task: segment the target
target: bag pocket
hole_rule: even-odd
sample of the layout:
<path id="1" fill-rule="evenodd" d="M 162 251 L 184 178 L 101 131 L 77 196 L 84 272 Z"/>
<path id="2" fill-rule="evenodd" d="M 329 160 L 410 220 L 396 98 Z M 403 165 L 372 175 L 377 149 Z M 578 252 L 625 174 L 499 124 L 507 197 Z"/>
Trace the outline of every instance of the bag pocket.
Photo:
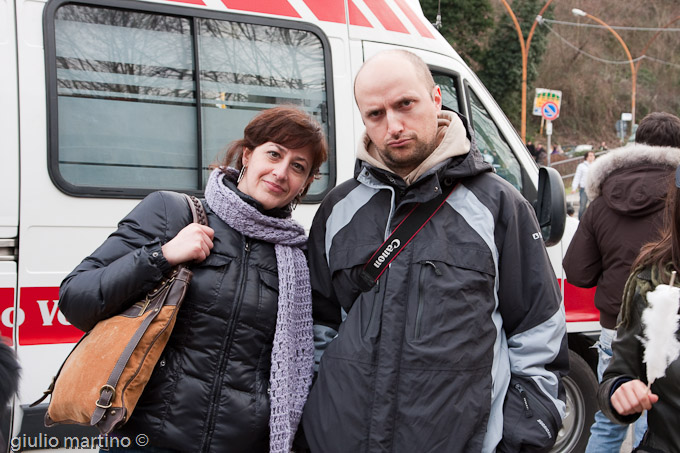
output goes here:
<path id="1" fill-rule="evenodd" d="M 530 378 L 520 377 L 512 375 L 505 401 L 503 413 L 503 437 L 497 449 L 498 452 L 548 452 L 555 443 L 557 433 L 561 425 L 561 417 L 550 399 L 544 395 Z"/>

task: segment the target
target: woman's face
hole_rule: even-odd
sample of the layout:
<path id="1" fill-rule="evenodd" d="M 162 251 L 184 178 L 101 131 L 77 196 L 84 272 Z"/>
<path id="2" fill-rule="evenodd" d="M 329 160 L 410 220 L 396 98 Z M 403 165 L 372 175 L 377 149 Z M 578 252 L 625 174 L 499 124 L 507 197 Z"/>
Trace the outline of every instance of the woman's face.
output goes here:
<path id="1" fill-rule="evenodd" d="M 296 149 L 289 149 L 281 145 L 271 142 L 267 142 L 252 150 L 245 148 L 242 161 L 246 169 L 244 176 L 238 185 L 238 189 L 261 203 L 266 210 L 287 206 L 312 181 L 313 177 L 310 173 L 312 162 L 312 152 L 310 148 Z"/>

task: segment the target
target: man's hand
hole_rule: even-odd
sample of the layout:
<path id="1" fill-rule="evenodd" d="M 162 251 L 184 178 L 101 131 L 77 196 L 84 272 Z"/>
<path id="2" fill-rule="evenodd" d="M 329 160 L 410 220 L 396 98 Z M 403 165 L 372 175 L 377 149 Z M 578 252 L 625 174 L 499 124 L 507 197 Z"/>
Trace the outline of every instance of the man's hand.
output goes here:
<path id="1" fill-rule="evenodd" d="M 642 381 L 638 380 L 632 380 L 621 385 L 614 393 L 611 397 L 611 403 L 616 412 L 623 416 L 629 415 L 651 409 L 653 404 L 657 402 L 659 398 L 658 395 L 652 393 Z"/>
<path id="2" fill-rule="evenodd" d="M 187 226 L 180 231 L 177 236 L 162 246 L 162 252 L 164 257 L 172 266 L 189 261 L 201 262 L 208 257 L 213 246 L 214 230 L 208 226 L 192 223 Z"/>

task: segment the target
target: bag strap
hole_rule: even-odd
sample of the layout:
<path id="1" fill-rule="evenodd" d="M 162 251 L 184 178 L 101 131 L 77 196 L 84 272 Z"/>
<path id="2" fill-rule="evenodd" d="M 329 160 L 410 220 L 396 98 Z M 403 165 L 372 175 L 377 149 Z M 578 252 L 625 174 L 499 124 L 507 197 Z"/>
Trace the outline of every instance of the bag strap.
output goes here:
<path id="1" fill-rule="evenodd" d="M 161 310 L 154 310 L 151 314 L 147 316 L 143 322 L 137 329 L 123 351 L 106 383 L 100 390 L 100 396 L 96 403 L 96 407 L 91 420 L 91 425 L 96 425 L 102 418 L 105 414 L 107 409 L 111 406 L 111 402 L 115 396 L 115 388 L 125 368 L 137 345 L 143 336 L 148 327 Z M 201 202 L 196 197 L 182 194 L 185 198 L 190 207 L 192 213 L 193 223 L 198 223 L 202 225 L 207 225 L 207 216 Z M 173 274 L 179 276 L 183 268 L 188 268 L 187 264 L 179 264 Z"/>
<path id="2" fill-rule="evenodd" d="M 361 279 L 360 286 L 361 290 L 365 292 L 371 289 L 377 282 L 380 277 L 394 259 L 422 229 L 443 205 L 460 183 L 456 183 L 448 192 L 444 191 L 437 197 L 425 203 L 417 203 L 391 234 L 375 252 L 364 266 L 360 274 Z"/>

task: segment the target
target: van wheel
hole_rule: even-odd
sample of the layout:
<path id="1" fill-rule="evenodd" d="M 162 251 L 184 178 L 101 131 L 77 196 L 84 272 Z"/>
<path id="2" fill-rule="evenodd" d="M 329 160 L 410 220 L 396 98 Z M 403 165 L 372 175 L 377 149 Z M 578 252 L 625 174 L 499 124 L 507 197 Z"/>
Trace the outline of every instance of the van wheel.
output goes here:
<path id="1" fill-rule="evenodd" d="M 595 414 L 598 409 L 597 396 L 598 383 L 595 375 L 584 359 L 569 349 L 570 373 L 562 380 L 566 391 L 566 416 L 558 433 L 556 443 L 551 452 L 556 453 L 581 452 L 585 451 L 590 432 L 590 428 L 593 423 Z"/>

